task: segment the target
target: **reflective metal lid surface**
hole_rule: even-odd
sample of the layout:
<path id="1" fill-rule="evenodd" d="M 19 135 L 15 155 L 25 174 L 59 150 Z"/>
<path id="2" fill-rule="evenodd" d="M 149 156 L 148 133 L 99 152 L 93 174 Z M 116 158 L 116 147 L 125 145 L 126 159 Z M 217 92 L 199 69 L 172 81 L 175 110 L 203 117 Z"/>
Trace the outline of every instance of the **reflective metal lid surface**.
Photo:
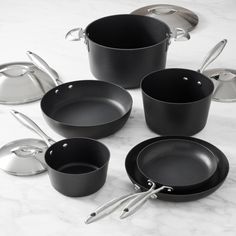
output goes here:
<path id="1" fill-rule="evenodd" d="M 20 140 L 17 140 L 9 143 L 0 148 L 0 169 L 1 169 L 9 174 L 20 176 L 35 175 L 46 171 L 46 165 L 44 159 L 44 155 L 48 147 L 47 147 L 46 143 L 41 140 L 33 139 L 24 139 Z"/>
<path id="2" fill-rule="evenodd" d="M 0 65 L 0 104 L 22 104 L 34 101 L 41 99 L 44 94 L 51 89 L 55 87 L 55 83 L 52 80 L 49 75 L 39 69 L 31 63 L 25 62 L 14 62 Z"/>
<path id="3" fill-rule="evenodd" d="M 131 13 L 131 14 L 148 16 L 159 19 L 160 20 L 166 23 L 170 28 L 172 32 L 174 32 L 176 28 L 180 28 L 188 32 L 194 29 L 198 23 L 199 20 L 197 15 L 193 12 L 185 8 L 179 6 L 164 4 L 159 4 L 155 5 L 151 5 L 140 8 L 132 12 Z"/>
<path id="4" fill-rule="evenodd" d="M 229 69 L 223 68 L 217 68 L 213 69 L 206 70 L 202 73 L 204 74 L 210 78 L 213 82 L 215 87 L 212 99 L 219 102 L 236 102 L 236 70 Z"/>

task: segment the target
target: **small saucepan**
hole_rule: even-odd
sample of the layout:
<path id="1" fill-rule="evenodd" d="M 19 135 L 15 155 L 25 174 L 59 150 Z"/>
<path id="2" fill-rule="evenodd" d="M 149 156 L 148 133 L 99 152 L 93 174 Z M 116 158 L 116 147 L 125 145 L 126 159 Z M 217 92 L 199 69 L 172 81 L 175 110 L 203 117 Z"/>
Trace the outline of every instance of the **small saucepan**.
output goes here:
<path id="1" fill-rule="evenodd" d="M 223 40 L 212 49 L 199 70 L 195 71 L 186 69 L 176 68 L 166 69 L 153 72 L 143 78 L 141 85 L 143 101 L 146 123 L 151 130 L 161 135 L 173 135 L 190 136 L 195 134 L 202 130 L 206 124 L 212 96 L 214 89 L 214 84 L 209 78 L 202 74 L 202 72 L 206 66 L 210 64 L 222 51 L 227 41 Z"/>
<path id="2" fill-rule="evenodd" d="M 72 29 L 67 33 L 66 38 L 72 41 L 77 41 L 84 38 L 88 51 L 91 72 L 97 79 L 115 83 L 124 87 L 125 88 L 135 88 L 139 87 L 142 77 L 153 71 L 165 68 L 168 47 L 170 43 L 170 39 L 173 38 L 176 40 L 190 39 L 190 35 L 181 29 L 176 29 L 175 33 L 171 33 L 170 29 L 164 22 L 145 16 L 125 14 L 121 15 L 113 15 L 98 19 L 89 24 L 84 30 L 81 28 Z"/>
<path id="3" fill-rule="evenodd" d="M 19 122 L 42 137 L 45 142 L 49 147 L 45 154 L 45 163 L 42 163 L 46 166 L 52 186 L 59 192 L 70 197 L 82 197 L 93 193 L 99 190 L 104 184 L 106 180 L 108 166 L 110 155 L 108 148 L 102 143 L 92 139 L 86 138 L 76 138 L 66 139 L 56 142 L 49 137 L 27 116 L 17 111 L 13 110 L 10 112 Z"/>

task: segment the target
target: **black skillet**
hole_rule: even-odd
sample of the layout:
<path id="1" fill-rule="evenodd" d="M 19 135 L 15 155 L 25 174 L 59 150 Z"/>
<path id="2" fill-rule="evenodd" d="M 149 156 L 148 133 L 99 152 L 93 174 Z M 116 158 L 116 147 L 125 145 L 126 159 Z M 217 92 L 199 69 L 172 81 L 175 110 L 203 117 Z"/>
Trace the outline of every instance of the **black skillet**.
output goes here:
<path id="1" fill-rule="evenodd" d="M 166 136 L 164 137 L 159 137 L 146 140 L 135 146 L 128 154 L 125 161 L 125 165 L 126 171 L 130 179 L 134 185 L 136 190 L 138 189 L 144 192 L 148 192 L 150 193 L 154 191 L 154 185 L 152 185 L 150 189 L 150 183 L 147 178 L 142 175 L 139 170 L 137 166 L 137 158 L 140 152 L 146 147 L 151 144 L 159 141 L 170 140 L 186 140 L 190 141 L 195 142 L 207 148 L 214 154 L 217 159 L 217 168 L 215 172 L 211 178 L 207 181 L 202 183 L 201 185 L 194 189 L 188 189 L 184 190 L 180 193 L 173 191 L 169 192 L 165 190 L 171 189 L 163 185 L 162 191 L 155 194 L 158 199 L 167 201 L 178 202 L 184 202 L 196 200 L 207 196 L 217 190 L 223 183 L 227 176 L 229 169 L 229 164 L 227 159 L 225 155 L 217 148 L 211 144 L 205 141 L 198 139 L 189 137 L 171 136 Z M 126 207 L 124 208 L 120 218 L 124 218 L 130 215 L 129 208 L 127 213 L 127 206 L 134 200 L 138 198 L 143 196 L 144 193 L 136 192 L 138 193 L 131 193 L 112 200 L 104 204 L 91 213 L 85 223 L 91 223 L 113 212 L 118 207 L 125 202 L 130 201 Z M 133 207 L 132 210 L 133 213 Z"/>
<path id="2" fill-rule="evenodd" d="M 163 186 L 172 186 L 174 193 L 181 193 L 181 191 L 196 189 L 206 183 L 213 177 L 216 172 L 218 164 L 218 158 L 206 146 L 202 145 L 197 142 L 185 139 L 179 139 L 175 139 L 159 140 L 148 145 L 140 152 L 137 158 L 137 166 L 140 172 L 147 180 L 150 179 L 156 184 L 155 188 Z"/>
<path id="3" fill-rule="evenodd" d="M 65 137 L 76 137 L 80 136 L 94 138 L 101 138 L 112 134 L 122 128 L 126 122 L 130 114 L 132 106 L 132 97 L 126 90 L 116 85 L 104 81 L 86 80 L 74 81 L 60 85 L 46 93 L 41 100 L 41 108 L 44 118 L 51 128 L 59 134 Z"/>
<path id="4" fill-rule="evenodd" d="M 162 140 L 179 139 L 183 139 L 193 141 L 198 143 L 206 147 L 213 152 L 218 159 L 218 164 L 216 172 L 213 178 L 209 182 L 205 183 L 197 188 L 193 190 L 188 190 L 184 191 L 180 194 L 172 192 L 158 192 L 158 199 L 167 201 L 180 202 L 190 201 L 197 200 L 201 198 L 205 197 L 217 190 L 223 183 L 227 176 L 229 169 L 229 164 L 227 159 L 225 155 L 218 148 L 211 144 L 203 140 L 198 139 L 189 137 L 166 136 L 164 137 L 158 137 L 146 140 L 140 143 L 133 148 L 128 154 L 125 161 L 125 165 L 126 171 L 129 177 L 133 184 L 139 186 L 142 191 L 146 191 L 150 188 L 145 177 L 141 175 L 139 171 L 136 163 L 139 152 L 144 148 L 152 143 Z"/>
<path id="5" fill-rule="evenodd" d="M 51 128 L 59 134 L 67 138 L 76 137 L 80 137 L 101 138 L 112 134 L 122 128 L 128 119 L 132 108 L 132 97 L 126 90 L 114 84 L 105 81 L 85 80 L 75 81 L 59 85 L 57 78 L 54 72 L 42 58 L 28 50 L 27 54 L 35 66 L 36 66 L 42 70 L 50 76 L 57 86 L 44 95 L 41 101 L 41 108 L 44 118 Z"/>

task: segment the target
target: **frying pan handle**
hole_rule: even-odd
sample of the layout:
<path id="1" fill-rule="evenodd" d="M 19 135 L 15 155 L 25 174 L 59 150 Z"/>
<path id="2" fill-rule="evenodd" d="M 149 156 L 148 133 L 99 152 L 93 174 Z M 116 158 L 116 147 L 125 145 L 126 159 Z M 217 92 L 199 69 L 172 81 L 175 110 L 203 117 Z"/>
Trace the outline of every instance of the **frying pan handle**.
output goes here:
<path id="1" fill-rule="evenodd" d="M 23 125 L 27 128 L 33 131 L 41 137 L 45 142 L 48 146 L 50 146 L 55 143 L 55 141 L 46 135 L 37 124 L 30 119 L 30 118 L 23 114 L 15 110 L 10 110 L 10 113 Z"/>
<path id="2" fill-rule="evenodd" d="M 83 29 L 81 28 L 73 28 L 75 29 L 70 29 L 72 30 L 68 31 L 65 37 L 66 40 L 73 41 L 79 41 L 83 38 L 85 38 L 85 34 Z"/>
<path id="3" fill-rule="evenodd" d="M 121 205 L 125 202 L 140 195 L 144 193 L 130 193 L 117 198 L 113 199 L 106 203 L 102 205 L 89 215 L 89 216 L 85 222 L 87 224 L 91 223 L 112 213 L 113 212 Z"/>
<path id="4" fill-rule="evenodd" d="M 205 70 L 208 65 L 210 64 L 220 55 L 227 43 L 227 39 L 224 39 L 222 40 L 218 43 L 210 50 L 205 58 L 202 63 L 200 67 L 197 71 L 201 73 Z"/>
<path id="5" fill-rule="evenodd" d="M 30 51 L 26 51 L 28 52 L 26 53 L 29 58 L 35 66 L 50 76 L 50 77 L 53 81 L 56 86 L 60 85 L 61 84 L 63 83 L 59 80 L 58 76 L 51 68 L 41 57 L 34 53 Z"/>
<path id="6" fill-rule="evenodd" d="M 148 191 L 141 194 L 132 200 L 127 204 L 123 210 L 121 215 L 120 216 L 121 219 L 123 219 L 133 214 L 139 209 L 141 208 L 141 207 L 147 200 L 148 199 L 155 194 L 161 191 L 167 189 L 165 190 L 170 191 L 174 190 L 170 187 L 166 186 L 163 186 L 159 188 L 154 190 L 148 190 Z"/>

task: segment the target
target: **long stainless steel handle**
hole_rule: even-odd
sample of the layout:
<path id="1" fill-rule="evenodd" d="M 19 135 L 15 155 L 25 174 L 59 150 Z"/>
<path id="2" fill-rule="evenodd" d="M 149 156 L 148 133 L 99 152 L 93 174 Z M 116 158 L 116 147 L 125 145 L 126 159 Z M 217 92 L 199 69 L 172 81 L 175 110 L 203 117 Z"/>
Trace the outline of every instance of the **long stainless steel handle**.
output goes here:
<path id="1" fill-rule="evenodd" d="M 88 218 L 88 219 L 84 222 L 88 224 L 93 222 L 105 216 L 110 214 L 114 211 L 121 205 L 125 202 L 129 200 L 144 194 L 143 192 L 140 192 L 136 193 L 131 193 L 114 199 L 104 204 L 98 208 L 93 212 L 92 212 Z M 148 181 L 148 184 L 151 186 L 149 190 L 146 192 L 144 193 L 150 192 L 154 190 L 156 185 L 152 181 Z"/>
<path id="2" fill-rule="evenodd" d="M 55 141 L 45 134 L 37 124 L 30 119 L 30 118 L 23 114 L 15 110 L 10 110 L 10 113 L 23 125 L 27 128 L 33 131 L 41 137 L 45 142 L 48 146 L 50 146 L 55 143 Z"/>
<path id="3" fill-rule="evenodd" d="M 41 57 L 34 53 L 30 51 L 27 51 L 27 55 L 34 65 L 44 72 L 50 76 L 56 86 L 60 85 L 62 83 L 59 79 L 58 76 L 50 67 Z"/>
<path id="4" fill-rule="evenodd" d="M 67 32 L 66 36 L 65 37 L 66 40 L 73 41 L 79 41 L 83 38 L 85 38 L 84 30 L 81 28 L 75 28 Z"/>
<path id="5" fill-rule="evenodd" d="M 174 189 L 168 186 L 163 186 L 159 188 L 151 191 L 149 190 L 141 195 L 138 196 L 129 202 L 124 208 L 121 215 L 120 216 L 121 219 L 123 219 L 133 214 L 139 209 L 141 208 L 141 207 L 147 200 L 148 199 L 155 194 L 161 191 L 166 189 L 167 191 L 171 191 Z"/>
<path id="6" fill-rule="evenodd" d="M 209 51 L 207 55 L 204 59 L 200 67 L 197 71 L 201 73 L 205 70 L 208 65 L 209 67 L 209 63 L 210 64 L 220 55 L 227 43 L 227 39 L 224 39 L 222 40 L 218 43 Z"/>
<path id="7" fill-rule="evenodd" d="M 125 202 L 133 198 L 138 196 L 138 195 L 142 193 L 129 193 L 131 194 L 124 195 L 120 197 L 113 199 L 110 201 L 102 205 L 89 215 L 89 216 L 85 222 L 87 224 L 91 223 L 112 213 L 113 212 L 121 205 Z"/>

